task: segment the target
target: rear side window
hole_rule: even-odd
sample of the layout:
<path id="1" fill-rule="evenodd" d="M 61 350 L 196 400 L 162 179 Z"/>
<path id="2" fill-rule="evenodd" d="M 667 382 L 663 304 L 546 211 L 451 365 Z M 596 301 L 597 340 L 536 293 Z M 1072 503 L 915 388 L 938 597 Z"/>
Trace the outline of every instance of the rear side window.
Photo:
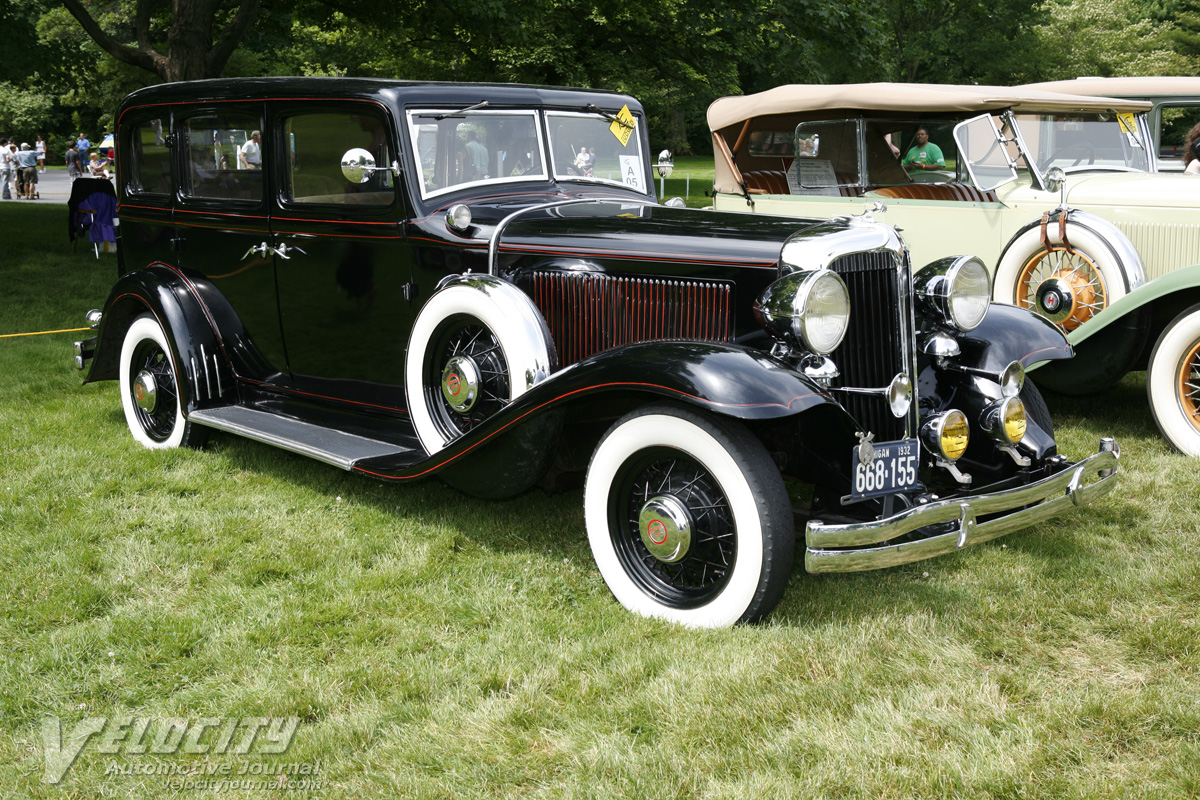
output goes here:
<path id="1" fill-rule="evenodd" d="M 188 118 L 183 125 L 186 180 L 180 191 L 187 196 L 199 199 L 261 201 L 263 194 L 263 181 L 262 166 L 265 146 L 262 140 L 259 116 L 238 112 L 221 112 Z"/>
<path id="2" fill-rule="evenodd" d="M 359 108 L 349 111 L 324 111 L 300 113 L 285 118 L 283 122 L 287 169 L 282 181 L 285 201 L 296 204 L 375 206 L 390 206 L 395 199 L 394 174 L 390 169 L 396 157 L 388 140 L 387 125 L 381 115 Z M 343 155 L 352 149 L 365 149 L 370 153 L 378 168 L 363 183 L 352 183 L 343 175 L 341 165 Z"/>
<path id="3" fill-rule="evenodd" d="M 151 194 L 170 195 L 171 189 L 170 154 L 164 137 L 169 131 L 168 122 L 160 117 L 137 123 L 130 134 L 131 161 L 132 167 L 130 174 L 130 191 L 136 194 Z"/>

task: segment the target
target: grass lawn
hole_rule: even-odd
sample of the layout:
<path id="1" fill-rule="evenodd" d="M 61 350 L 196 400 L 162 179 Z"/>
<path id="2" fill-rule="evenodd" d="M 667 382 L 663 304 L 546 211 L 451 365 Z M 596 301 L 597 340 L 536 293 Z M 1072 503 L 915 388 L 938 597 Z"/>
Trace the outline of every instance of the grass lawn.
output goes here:
<path id="1" fill-rule="evenodd" d="M 1093 453 L 1100 435 L 1117 435 L 1124 453 L 1122 485 L 1103 503 L 950 557 L 875 573 L 814 577 L 797 570 L 782 603 L 765 625 L 699 633 L 633 617 L 611 598 L 589 558 L 579 493 L 531 493 L 503 503 L 472 500 L 437 482 L 392 487 L 256 443 L 217 433 L 203 451 L 152 452 L 138 448 L 126 431 L 115 384 L 82 385 L 71 363 L 73 333 L 0 340 L 0 797 L 9 798 L 280 797 L 282 789 L 172 791 L 165 771 L 216 765 L 320 763 L 321 789 L 286 796 L 345 798 L 1018 798 L 1168 798 L 1200 795 L 1200 561 L 1197 557 L 1197 463 L 1170 452 L 1151 422 L 1140 374 L 1099 400 L 1050 399 L 1065 453 Z M 115 275 L 115 257 L 71 252 L 63 234 L 65 207 L 0 205 L 0 334 L 79 327 L 86 309 L 100 305 Z M 300 717 L 291 747 L 283 755 L 102 752 L 93 738 L 58 786 L 45 783 L 44 721 L 60 718 L 64 738 L 85 718 L 125 716 L 165 719 Z"/>

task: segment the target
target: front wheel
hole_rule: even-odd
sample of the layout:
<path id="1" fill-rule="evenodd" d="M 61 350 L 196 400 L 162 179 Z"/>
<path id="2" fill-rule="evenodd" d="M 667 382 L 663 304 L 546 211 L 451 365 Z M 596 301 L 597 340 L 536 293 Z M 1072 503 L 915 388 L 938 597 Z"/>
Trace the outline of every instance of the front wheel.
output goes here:
<path id="1" fill-rule="evenodd" d="M 613 425 L 595 450 L 588 470 L 585 489 L 585 517 L 590 545 L 600 573 L 617 600 L 633 612 L 695 627 L 724 627 L 761 618 L 779 602 L 789 578 L 794 558 L 795 532 L 790 504 L 781 475 L 763 445 L 737 422 L 714 418 L 680 406 L 658 405 L 635 410 Z"/>
<path id="2" fill-rule="evenodd" d="M 160 324 L 152 315 L 146 314 L 135 319 L 126 332 L 121 351 L 119 381 L 122 404 L 127 424 L 135 440 L 147 448 L 159 449 L 201 445 L 205 429 L 191 424 L 183 414 L 181 384 L 170 344 Z"/>
<path id="3" fill-rule="evenodd" d="M 1077 223 L 1068 223 L 1066 244 L 1058 236 L 1058 223 L 1053 221 L 1048 225 L 1049 249 L 1042 241 L 1041 226 L 1033 226 L 1016 237 L 1007 247 L 996 270 L 994 297 L 996 301 L 1030 309 L 1048 319 L 1066 333 L 1074 330 L 1125 295 L 1130 289 L 1129 273 L 1134 269 L 1123 264 L 1120 256 L 1101 236 Z"/>
<path id="4" fill-rule="evenodd" d="M 1195 457 L 1200 457 L 1200 305 L 1194 305 L 1178 315 L 1163 332 L 1155 346 L 1149 362 L 1147 377 L 1147 388 L 1149 403 L 1157 425 L 1170 444 L 1183 453 Z"/>

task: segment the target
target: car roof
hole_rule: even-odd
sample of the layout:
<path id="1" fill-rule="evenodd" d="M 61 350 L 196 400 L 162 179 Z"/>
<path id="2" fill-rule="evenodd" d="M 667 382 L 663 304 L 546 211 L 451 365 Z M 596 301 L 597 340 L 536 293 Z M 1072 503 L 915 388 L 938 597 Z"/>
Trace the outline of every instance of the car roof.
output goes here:
<path id="1" fill-rule="evenodd" d="M 1170 76 L 1152 76 L 1150 77 L 1081 77 L 1077 79 L 1028 84 L 1022 88 L 1071 93 L 1079 95 L 1097 95 L 1143 97 L 1191 95 L 1200 96 L 1200 77 Z"/>
<path id="2" fill-rule="evenodd" d="M 874 83 L 818 85 L 793 84 L 781 86 L 756 94 L 719 98 L 708 108 L 709 129 L 716 131 L 758 116 L 822 110 L 839 110 L 905 112 L 986 112 L 1007 109 L 1024 112 L 1145 111 L 1152 107 L 1149 103 L 1108 97 L 1077 96 L 1022 87 L 933 84 L 889 83 Z"/>
<path id="3" fill-rule="evenodd" d="M 213 79 L 152 85 L 135 91 L 122 101 L 122 109 L 145 105 L 216 102 L 233 100 L 304 99 L 372 98 L 404 105 L 425 104 L 439 107 L 449 105 L 472 105 L 486 99 L 493 105 L 567 107 L 583 107 L 590 103 L 617 109 L 626 104 L 633 113 L 642 113 L 642 107 L 633 97 L 610 91 L 516 84 L 484 83 L 423 82 L 385 79 L 314 77 L 267 77 L 257 78 Z"/>

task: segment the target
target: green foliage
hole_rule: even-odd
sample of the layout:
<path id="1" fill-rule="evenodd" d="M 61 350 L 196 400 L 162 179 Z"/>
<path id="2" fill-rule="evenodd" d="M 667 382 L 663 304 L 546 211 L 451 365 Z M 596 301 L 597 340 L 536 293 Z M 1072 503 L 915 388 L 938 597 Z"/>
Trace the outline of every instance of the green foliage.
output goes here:
<path id="1" fill-rule="evenodd" d="M 1034 29 L 1037 42 L 1030 64 L 1029 80 L 1069 79 L 1081 76 L 1172 75 L 1193 73 L 1196 65 L 1175 49 L 1172 37 L 1175 27 L 1171 22 L 1151 20 L 1134 0 L 1048 0 L 1044 5 L 1045 21 Z"/>
<path id="2" fill-rule="evenodd" d="M 21 89 L 8 82 L 0 82 L 0 130 L 9 135 L 32 142 L 34 136 L 41 131 L 41 126 L 54 109 L 51 100 L 40 91 Z"/>

